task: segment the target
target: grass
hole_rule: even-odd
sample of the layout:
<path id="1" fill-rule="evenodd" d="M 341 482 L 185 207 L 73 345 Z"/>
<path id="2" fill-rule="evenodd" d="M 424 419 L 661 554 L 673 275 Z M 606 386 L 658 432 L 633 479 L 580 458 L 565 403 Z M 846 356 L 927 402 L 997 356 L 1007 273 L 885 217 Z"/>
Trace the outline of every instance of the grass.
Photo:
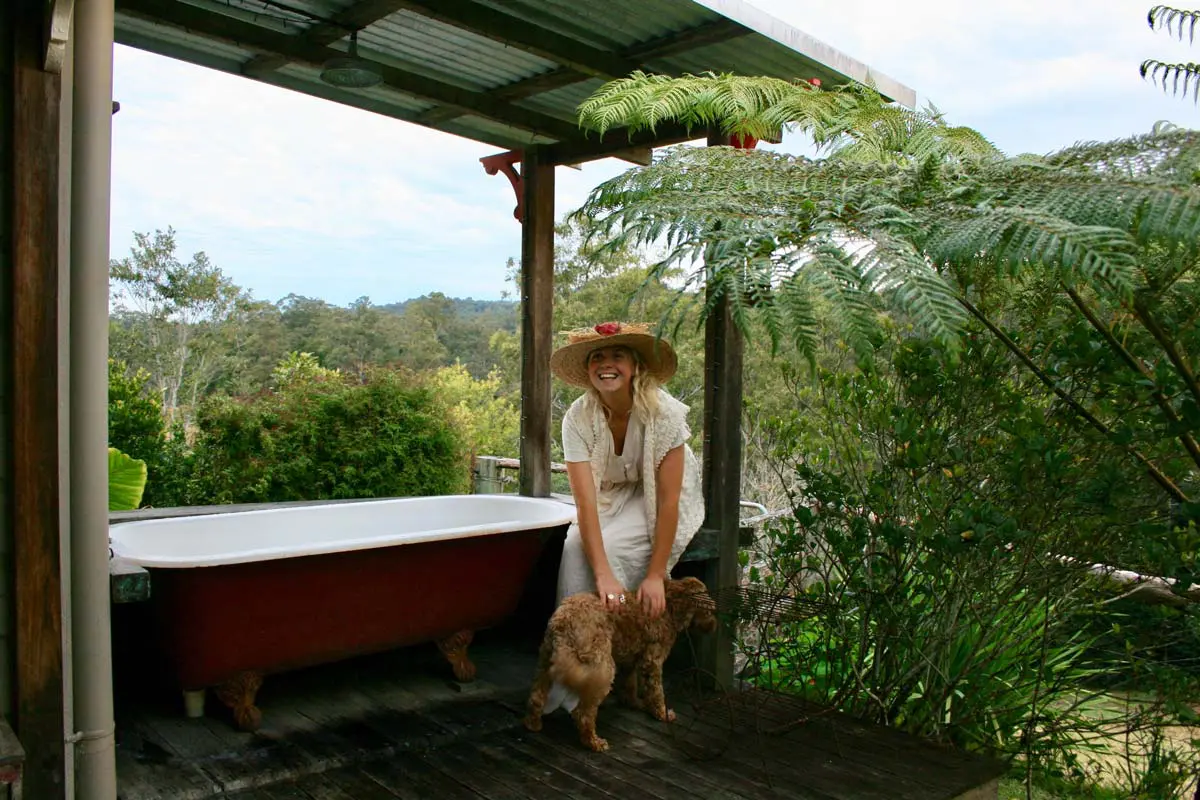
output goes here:
<path id="1" fill-rule="evenodd" d="M 1113 789 L 1101 788 L 1086 790 L 1071 787 L 1049 788 L 1042 786 L 1035 786 L 1032 795 L 1032 800 L 1126 800 L 1127 795 Z M 999 800 L 1026 800 L 1027 796 L 1023 781 L 1018 778 L 1008 778 L 1001 781 L 998 794 Z"/>

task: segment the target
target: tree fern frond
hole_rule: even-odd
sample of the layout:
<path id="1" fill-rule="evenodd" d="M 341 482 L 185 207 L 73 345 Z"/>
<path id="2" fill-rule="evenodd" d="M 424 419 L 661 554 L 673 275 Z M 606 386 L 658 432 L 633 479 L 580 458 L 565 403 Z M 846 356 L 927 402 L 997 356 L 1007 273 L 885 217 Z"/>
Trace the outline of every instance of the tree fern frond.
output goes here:
<path id="1" fill-rule="evenodd" d="M 1200 165 L 1200 131 L 1181 129 L 1168 129 L 1106 142 L 1084 142 L 1063 149 L 1040 159 L 1040 163 L 1045 167 L 1078 169 L 1106 176 L 1116 172 L 1136 177 L 1166 174 L 1167 178 L 1189 183 L 1195 182 L 1194 169 Z"/>
<path id="2" fill-rule="evenodd" d="M 1170 91 L 1173 96 L 1187 95 L 1190 87 L 1194 102 L 1200 99 L 1200 65 L 1194 62 L 1170 63 L 1154 59 L 1147 59 L 1138 67 L 1142 79 L 1149 78 L 1151 82 L 1160 83 L 1164 92 Z"/>
<path id="3" fill-rule="evenodd" d="M 834 319 L 849 344 L 859 355 L 868 353 L 878 332 L 876 313 L 870 298 L 869 285 L 859 266 L 842 247 L 832 241 L 816 246 L 810 255 L 798 254 L 806 260 L 794 270 L 791 281 L 804 281 L 814 288 L 830 308 Z"/>
<path id="4" fill-rule="evenodd" d="M 879 276 L 878 290 L 891 295 L 901 307 L 911 314 L 915 322 L 933 337 L 951 349 L 958 349 L 959 336 L 966 319 L 965 312 L 958 303 L 956 290 L 935 271 L 927 259 L 906 241 L 885 236 L 875 238 L 872 246 L 860 255 L 860 268 Z"/>
<path id="5" fill-rule="evenodd" d="M 790 340 L 800 354 L 809 364 L 811 368 L 815 368 L 819 342 L 819 327 L 818 317 L 809 286 L 803 281 L 794 277 L 783 283 L 780 292 L 780 301 L 790 334 Z"/>
<path id="6" fill-rule="evenodd" d="M 790 82 L 774 78 L 708 74 L 671 77 L 638 72 L 607 84 L 582 103 L 578 110 L 581 124 L 602 133 L 620 125 L 631 130 L 654 129 L 665 121 L 674 121 L 688 128 L 713 129 L 729 133 L 746 133 L 766 139 L 784 129 L 798 129 L 810 133 L 816 143 L 835 154 L 844 148 L 846 157 L 863 161 L 872 153 L 902 159 L 910 155 L 908 147 L 915 145 L 918 153 L 937 152 L 960 158 L 972 155 L 996 156 L 998 151 L 979 134 L 947 126 L 939 113 L 930 110 L 918 112 L 888 103 L 873 88 L 855 84 L 822 91 L 805 81 Z"/>
<path id="7" fill-rule="evenodd" d="M 1132 292 L 1136 265 L 1133 239 L 1123 231 L 1101 226 L 1081 226 L 1064 219 L 1030 209 L 1010 207 L 988 211 L 943 227 L 926 244 L 927 252 L 934 263 L 990 263 L 1006 266 L 1013 275 L 1026 268 L 1044 266 L 1060 269 L 1071 283 L 1080 278 L 1126 297 Z"/>
<path id="8" fill-rule="evenodd" d="M 1197 23 L 1200 22 L 1200 10 L 1184 10 L 1160 4 L 1151 8 L 1147 16 L 1148 24 L 1151 29 L 1165 28 L 1169 34 L 1177 35 L 1179 40 L 1183 40 L 1185 26 L 1188 31 L 1189 42 L 1193 42 Z"/>

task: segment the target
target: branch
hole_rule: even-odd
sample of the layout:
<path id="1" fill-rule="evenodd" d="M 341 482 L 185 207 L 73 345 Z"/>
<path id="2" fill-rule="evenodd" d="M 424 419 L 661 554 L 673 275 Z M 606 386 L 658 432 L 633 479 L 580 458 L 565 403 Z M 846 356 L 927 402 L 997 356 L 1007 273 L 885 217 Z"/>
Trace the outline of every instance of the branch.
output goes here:
<path id="1" fill-rule="evenodd" d="M 1181 353 L 1175 343 L 1151 315 L 1149 309 L 1143 301 L 1134 301 L 1134 310 L 1139 319 L 1163 349 L 1198 405 L 1200 405 L 1200 384 L 1191 368 L 1185 355 Z"/>
<path id="2" fill-rule="evenodd" d="M 973 316 L 988 328 L 1041 382 L 1065 403 L 1078 416 L 1103 435 L 1116 446 L 1124 450 L 1142 464 L 1151 478 L 1172 497 L 1181 503 L 1190 502 L 1185 494 L 1143 454 L 1134 447 L 1117 442 L 1112 430 L 1088 411 L 1052 380 L 1020 347 L 977 308 L 963 297 L 957 301 Z"/>
<path id="3" fill-rule="evenodd" d="M 1129 367 L 1151 383 L 1152 387 L 1152 396 L 1170 422 L 1178 424 L 1182 421 L 1168 399 L 1162 392 L 1153 376 L 1139 359 L 1135 358 L 1094 314 L 1072 287 L 1066 286 L 1066 292 L 1080 312 L 1103 337 L 1112 349 L 1119 354 Z M 1196 464 L 1200 467 L 1200 447 L 1188 431 L 1181 430 L 1179 438 L 1184 447 L 1192 457 Z"/>

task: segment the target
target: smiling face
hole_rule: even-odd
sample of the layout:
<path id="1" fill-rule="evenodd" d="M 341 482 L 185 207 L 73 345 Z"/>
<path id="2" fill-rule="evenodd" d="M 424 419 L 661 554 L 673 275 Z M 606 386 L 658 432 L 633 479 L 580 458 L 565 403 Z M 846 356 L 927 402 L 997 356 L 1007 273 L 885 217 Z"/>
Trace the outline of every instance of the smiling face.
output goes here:
<path id="1" fill-rule="evenodd" d="M 587 363 L 588 376 L 592 386 L 604 396 L 611 396 L 621 392 L 632 393 L 632 380 L 637 371 L 633 354 L 628 348 L 621 346 L 596 348 L 589 353 Z"/>

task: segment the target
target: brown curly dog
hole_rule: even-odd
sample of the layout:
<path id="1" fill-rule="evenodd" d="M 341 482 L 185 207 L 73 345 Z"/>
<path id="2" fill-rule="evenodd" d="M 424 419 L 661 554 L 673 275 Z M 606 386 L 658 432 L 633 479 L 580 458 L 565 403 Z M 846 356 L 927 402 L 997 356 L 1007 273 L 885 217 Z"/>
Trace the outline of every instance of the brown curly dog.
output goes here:
<path id="1" fill-rule="evenodd" d="M 672 721 L 675 714 L 666 707 L 662 683 L 662 666 L 680 633 L 689 627 L 710 633 L 718 628 L 714 604 L 702 580 L 690 577 L 665 582 L 666 612 L 657 619 L 651 619 L 636 601 L 621 606 L 617 612 L 607 611 L 597 594 L 583 593 L 566 598 L 551 617 L 539 653 L 539 660 L 529 700 L 525 726 L 533 732 L 542 728 L 542 714 L 552 684 L 557 681 L 578 695 L 579 703 L 571 713 L 584 745 L 600 753 L 609 746 L 595 731 L 598 708 L 610 692 L 618 669 L 625 672 L 620 698 L 625 704 L 646 710 L 658 720 Z"/>

